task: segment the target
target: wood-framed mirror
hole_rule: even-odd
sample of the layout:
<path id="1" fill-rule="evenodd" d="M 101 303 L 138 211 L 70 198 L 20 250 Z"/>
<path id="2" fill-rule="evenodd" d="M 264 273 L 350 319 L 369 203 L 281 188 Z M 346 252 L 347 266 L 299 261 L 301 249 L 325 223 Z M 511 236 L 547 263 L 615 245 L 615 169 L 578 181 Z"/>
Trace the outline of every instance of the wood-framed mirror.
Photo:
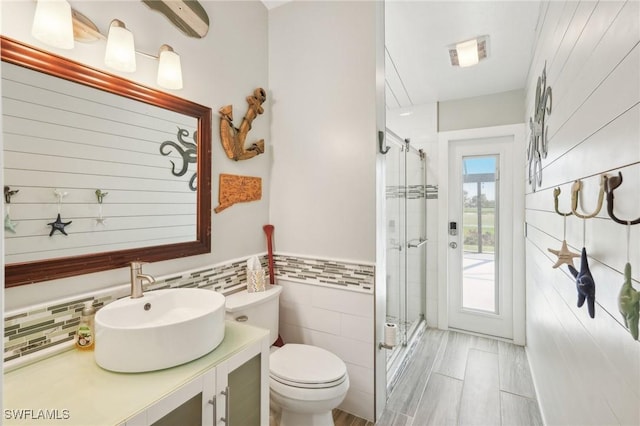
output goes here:
<path id="1" fill-rule="evenodd" d="M 211 127 L 212 113 L 210 108 L 38 49 L 0 35 L 2 63 L 2 96 L 5 187 L 20 191 L 5 200 L 5 288 L 124 267 L 133 260 L 153 262 L 206 253 L 211 251 Z M 72 224 L 61 232 L 50 225 L 57 220 L 56 213 Z"/>

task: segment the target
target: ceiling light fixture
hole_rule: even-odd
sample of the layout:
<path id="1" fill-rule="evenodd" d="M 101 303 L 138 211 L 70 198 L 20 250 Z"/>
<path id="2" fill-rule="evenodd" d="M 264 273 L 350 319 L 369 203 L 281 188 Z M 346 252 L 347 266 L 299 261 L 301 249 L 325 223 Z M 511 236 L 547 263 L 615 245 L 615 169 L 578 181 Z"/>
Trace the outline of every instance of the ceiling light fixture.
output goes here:
<path id="1" fill-rule="evenodd" d="M 71 7 L 69 3 L 65 0 L 38 0 L 36 6 L 34 18 L 32 26 L 32 34 L 34 38 L 48 45 L 63 49 L 72 49 L 74 45 L 73 29 Z"/>
<path id="2" fill-rule="evenodd" d="M 158 60 L 157 84 L 161 87 L 172 90 L 179 90 L 183 88 L 181 61 L 180 57 L 171 46 L 164 44 L 160 47 L 158 56 L 152 55 L 135 50 L 134 37 L 122 21 L 116 19 L 112 20 L 107 38 L 102 34 L 91 20 L 72 8 L 66 0 L 38 0 L 32 28 L 32 35 L 37 39 L 49 45 L 60 48 L 70 49 L 74 47 L 74 40 L 84 42 L 94 42 L 100 40 L 106 40 L 105 65 L 113 69 L 124 72 L 134 72 L 136 68 L 136 54 L 152 59 Z"/>
<path id="3" fill-rule="evenodd" d="M 484 36 L 471 39 L 448 47 L 451 64 L 452 66 L 467 67 L 475 65 L 488 56 L 488 36 Z"/>

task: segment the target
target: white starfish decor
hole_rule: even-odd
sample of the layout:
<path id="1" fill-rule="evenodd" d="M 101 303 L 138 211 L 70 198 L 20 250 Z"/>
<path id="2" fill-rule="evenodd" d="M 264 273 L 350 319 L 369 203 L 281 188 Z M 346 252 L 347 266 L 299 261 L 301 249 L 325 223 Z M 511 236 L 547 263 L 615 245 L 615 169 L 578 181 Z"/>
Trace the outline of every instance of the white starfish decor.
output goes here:
<path id="1" fill-rule="evenodd" d="M 571 252 L 568 248 L 566 240 L 563 240 L 560 250 L 547 249 L 548 251 L 556 255 L 558 258 L 556 262 L 553 266 L 553 268 L 557 268 L 563 264 L 565 264 L 573 266 L 573 258 L 581 257 L 581 254 Z"/>
<path id="2" fill-rule="evenodd" d="M 4 229 L 13 233 L 16 233 L 15 228 L 18 224 L 17 223 L 12 221 L 8 212 L 5 216 L 4 221 Z"/>

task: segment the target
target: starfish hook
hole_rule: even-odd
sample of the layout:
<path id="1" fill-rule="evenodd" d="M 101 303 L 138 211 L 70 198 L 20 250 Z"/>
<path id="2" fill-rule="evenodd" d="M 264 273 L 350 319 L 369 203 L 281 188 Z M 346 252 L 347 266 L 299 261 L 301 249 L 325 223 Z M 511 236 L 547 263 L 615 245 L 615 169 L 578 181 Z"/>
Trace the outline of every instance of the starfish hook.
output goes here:
<path id="1" fill-rule="evenodd" d="M 585 249 L 583 246 L 581 258 L 581 267 L 579 272 L 571 264 L 568 267 L 571 273 L 576 280 L 576 284 L 578 295 L 577 307 L 582 307 L 586 299 L 589 316 L 594 319 L 595 315 L 595 282 L 589 268 L 588 261 L 588 257 Z"/>

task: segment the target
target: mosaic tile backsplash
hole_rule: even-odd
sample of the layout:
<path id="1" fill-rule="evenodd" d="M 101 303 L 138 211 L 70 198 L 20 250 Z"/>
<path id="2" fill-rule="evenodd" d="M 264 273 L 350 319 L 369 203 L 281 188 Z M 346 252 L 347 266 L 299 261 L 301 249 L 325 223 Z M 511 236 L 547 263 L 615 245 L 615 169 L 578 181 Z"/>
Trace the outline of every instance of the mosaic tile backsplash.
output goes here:
<path id="1" fill-rule="evenodd" d="M 80 319 L 80 314 L 85 304 L 90 303 L 99 308 L 129 294 L 124 285 L 110 290 L 102 290 L 92 295 L 84 295 L 77 298 L 60 301 L 53 301 L 50 306 L 39 306 L 15 312 L 6 313 L 4 320 L 4 367 L 10 368 L 50 356 L 59 351 L 72 347 L 76 329 Z M 353 290 L 373 292 L 374 274 L 374 266 L 339 261 L 304 258 L 297 256 L 275 254 L 275 276 L 301 281 L 312 284 L 327 284 L 340 286 Z M 246 259 L 157 278 L 154 284 L 145 286 L 144 290 L 149 291 L 168 288 L 203 288 L 230 294 L 246 287 Z M 267 256 L 259 255 L 263 268 L 267 271 Z"/>
<path id="2" fill-rule="evenodd" d="M 275 276 L 280 277 L 303 281 L 307 283 L 329 284 L 341 286 L 356 290 L 364 290 L 372 293 L 374 288 L 374 266 L 362 264 L 331 260 L 322 260 L 291 255 L 277 254 L 274 257 L 274 262 Z"/>
<path id="3" fill-rule="evenodd" d="M 92 303 L 97 309 L 119 298 L 127 296 L 128 292 L 114 290 L 112 294 L 104 291 L 94 296 L 87 296 L 62 302 L 55 302 L 51 306 L 41 307 L 32 310 L 26 309 L 22 312 L 9 314 L 4 320 L 5 329 L 4 336 L 4 353 L 3 357 L 5 364 L 14 361 L 18 362 L 20 358 L 61 345 L 67 346 L 72 344 L 83 307 L 87 303 Z M 149 291 L 169 288 L 203 288 L 223 292 L 227 292 L 246 284 L 246 259 L 160 278 L 154 284 L 145 286 L 145 291 Z M 261 256 L 261 263 L 265 269 L 268 261 L 265 256 Z"/>

